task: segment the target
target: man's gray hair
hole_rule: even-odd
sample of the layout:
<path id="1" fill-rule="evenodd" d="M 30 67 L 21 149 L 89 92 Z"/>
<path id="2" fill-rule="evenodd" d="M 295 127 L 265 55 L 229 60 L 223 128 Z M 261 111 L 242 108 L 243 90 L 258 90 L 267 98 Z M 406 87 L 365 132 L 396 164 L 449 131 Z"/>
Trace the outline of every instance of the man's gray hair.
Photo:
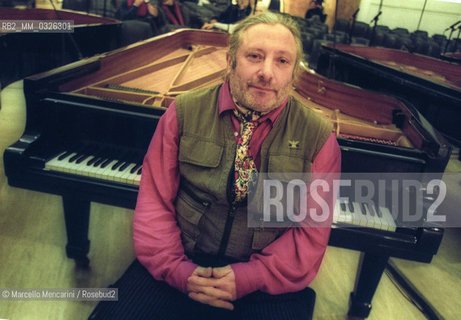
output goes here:
<path id="1" fill-rule="evenodd" d="M 264 24 L 273 25 L 280 24 L 286 27 L 292 34 L 296 44 L 297 54 L 293 74 L 293 79 L 295 79 L 301 69 L 300 63 L 303 56 L 303 49 L 300 31 L 297 23 L 287 15 L 280 14 L 268 11 L 268 12 L 250 16 L 242 20 L 237 24 L 232 33 L 229 42 L 229 53 L 232 69 L 235 69 L 236 65 L 236 54 L 238 49 L 242 43 L 242 36 L 245 31 L 252 26 L 259 24 Z"/>

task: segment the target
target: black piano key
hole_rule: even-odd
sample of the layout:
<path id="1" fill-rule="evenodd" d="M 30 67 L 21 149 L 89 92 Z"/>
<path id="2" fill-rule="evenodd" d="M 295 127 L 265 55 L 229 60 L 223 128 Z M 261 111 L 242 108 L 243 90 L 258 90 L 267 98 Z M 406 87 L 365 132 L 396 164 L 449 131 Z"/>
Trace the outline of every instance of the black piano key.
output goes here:
<path id="1" fill-rule="evenodd" d="M 77 153 L 77 154 L 73 156 L 69 159 L 69 163 L 75 162 L 78 158 L 82 156 L 81 154 Z"/>
<path id="2" fill-rule="evenodd" d="M 90 153 L 92 153 L 94 157 L 86 164 L 89 166 L 98 167 L 100 163 L 106 159 L 105 156 L 105 151 L 103 147 L 102 149 L 99 147 L 95 147 L 95 149 Z"/>
<path id="3" fill-rule="evenodd" d="M 100 166 L 102 168 L 104 168 L 108 166 L 112 161 L 111 159 L 107 158 L 103 160 Z"/>
<path id="4" fill-rule="evenodd" d="M 138 163 L 137 165 L 133 167 L 130 171 L 131 174 L 135 173 L 138 169 L 140 169 L 141 164 Z"/>
<path id="5" fill-rule="evenodd" d="M 376 212 L 379 218 L 382 218 L 383 216 L 383 215 L 379 207 L 377 207 L 376 210 Z"/>
<path id="6" fill-rule="evenodd" d="M 93 164 L 99 159 L 101 158 L 97 156 L 96 156 L 93 158 L 89 161 L 88 160 L 87 166 L 95 165 Z"/>
<path id="7" fill-rule="evenodd" d="M 341 211 L 344 211 L 342 212 L 346 211 L 346 204 L 344 202 L 340 202 Z"/>
<path id="8" fill-rule="evenodd" d="M 94 164 L 94 167 L 99 167 L 103 168 L 102 165 L 104 163 L 107 161 L 109 161 L 110 163 L 111 160 L 104 157 L 99 157 Z"/>
<path id="9" fill-rule="evenodd" d="M 142 166 L 141 168 L 139 168 L 138 172 L 137 170 L 137 175 L 141 175 L 142 171 Z"/>
<path id="10" fill-rule="evenodd" d="M 92 155 L 89 154 L 85 154 L 83 155 L 76 160 L 76 163 L 79 164 L 86 160 L 87 159 Z"/>
<path id="11" fill-rule="evenodd" d="M 367 206 L 371 216 L 375 216 L 376 214 L 375 209 L 373 205 L 369 205 L 367 202 Z"/>
<path id="12" fill-rule="evenodd" d="M 70 151 L 66 151 L 66 152 L 58 157 L 58 160 L 62 161 L 63 160 L 69 156 L 72 152 Z"/>
<path id="13" fill-rule="evenodd" d="M 120 155 L 120 150 L 118 150 L 117 154 L 119 155 L 118 157 L 114 157 L 114 160 L 120 160 L 112 166 L 112 170 L 116 170 L 127 162 L 129 162 L 130 156 L 131 158 L 132 153 L 127 151 L 123 152 L 121 156 Z"/>
<path id="14" fill-rule="evenodd" d="M 77 153 L 69 159 L 69 163 L 73 163 L 74 162 L 78 159 L 85 154 L 88 149 L 88 147 L 83 145 L 79 145 L 77 149 L 76 147 L 73 152 L 73 153 Z"/>
<path id="15" fill-rule="evenodd" d="M 119 171 L 122 171 L 126 169 L 130 164 L 129 162 L 126 162 L 119 167 Z"/>
<path id="16" fill-rule="evenodd" d="M 98 148 L 93 152 L 94 158 L 89 161 L 88 162 L 86 165 L 89 166 L 97 167 L 98 165 L 98 161 L 102 161 L 100 160 L 103 159 L 104 156 L 103 151 L 99 148 Z"/>
<path id="17" fill-rule="evenodd" d="M 365 205 L 367 204 L 363 203 L 360 203 L 360 205 L 361 211 L 363 215 L 366 215 L 367 211 Z"/>
<path id="18" fill-rule="evenodd" d="M 352 202 L 348 202 L 348 207 L 350 212 L 353 213 L 354 211 L 354 207 Z"/>
<path id="19" fill-rule="evenodd" d="M 113 170 L 117 170 L 117 168 L 119 168 L 124 162 L 120 160 L 118 161 L 113 165 L 111 169 Z"/>
<path id="20" fill-rule="evenodd" d="M 91 145 L 87 145 L 80 148 L 80 151 L 77 152 L 77 158 L 75 159 L 70 159 L 70 162 L 74 162 L 77 164 L 79 164 L 89 157 L 92 154 L 94 154 L 94 147 L 91 146 Z"/>
<path id="21" fill-rule="evenodd" d="M 110 163 L 112 160 L 102 155 L 98 155 L 88 162 L 89 167 L 90 166 L 92 166 L 95 168 L 100 167 L 98 168 L 103 168 L 106 166 L 102 167 L 102 164 L 106 162 L 107 161 Z"/>

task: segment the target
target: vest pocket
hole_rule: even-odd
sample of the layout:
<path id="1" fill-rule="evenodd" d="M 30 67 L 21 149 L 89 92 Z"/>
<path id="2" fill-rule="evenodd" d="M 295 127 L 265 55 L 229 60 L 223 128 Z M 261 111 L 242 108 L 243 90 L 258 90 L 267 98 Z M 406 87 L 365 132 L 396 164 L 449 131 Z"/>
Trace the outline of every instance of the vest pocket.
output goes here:
<path id="1" fill-rule="evenodd" d="M 200 234 L 199 228 L 198 226 L 203 215 L 209 206 L 210 204 L 206 201 L 197 201 L 193 195 L 191 195 L 183 189 L 181 189 L 178 194 L 176 201 L 176 211 L 178 224 L 180 228 L 182 240 L 186 253 L 193 253 L 196 242 Z"/>
<path id="2" fill-rule="evenodd" d="M 312 168 L 312 163 L 304 158 L 286 155 L 270 155 L 268 163 L 268 176 L 271 178 L 275 178 L 280 180 L 283 182 L 288 182 L 300 174 L 306 172 L 310 173 Z"/>
<path id="3" fill-rule="evenodd" d="M 179 150 L 179 161 L 182 162 L 200 166 L 204 167 L 215 168 L 220 164 L 223 151 L 223 147 L 211 141 L 205 141 L 196 137 L 188 136 L 182 136 L 181 138 Z"/>

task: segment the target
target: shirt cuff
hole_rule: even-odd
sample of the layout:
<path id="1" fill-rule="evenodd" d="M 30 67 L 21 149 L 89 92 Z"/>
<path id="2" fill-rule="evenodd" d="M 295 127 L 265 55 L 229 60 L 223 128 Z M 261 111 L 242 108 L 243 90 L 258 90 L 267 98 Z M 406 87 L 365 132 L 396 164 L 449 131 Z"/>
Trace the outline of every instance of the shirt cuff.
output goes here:
<path id="1" fill-rule="evenodd" d="M 175 287 L 181 291 L 186 294 L 188 293 L 187 288 L 187 279 L 191 276 L 193 272 L 197 267 L 197 265 L 190 261 L 184 261 L 179 267 L 178 265 L 178 269 L 175 273 L 175 279 L 173 279 L 173 282 L 176 280 L 178 283 L 169 283 L 174 287 Z"/>
<path id="2" fill-rule="evenodd" d="M 236 288 L 237 292 L 237 300 L 253 292 L 261 289 L 264 283 L 261 268 L 264 268 L 260 260 L 254 260 L 249 262 L 230 264 L 233 270 L 235 275 Z"/>

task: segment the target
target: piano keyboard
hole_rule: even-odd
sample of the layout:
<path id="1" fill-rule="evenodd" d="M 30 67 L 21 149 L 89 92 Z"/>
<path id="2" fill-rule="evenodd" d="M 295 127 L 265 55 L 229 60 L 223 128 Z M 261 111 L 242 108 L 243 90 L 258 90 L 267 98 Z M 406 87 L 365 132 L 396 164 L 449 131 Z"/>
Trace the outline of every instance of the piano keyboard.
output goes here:
<path id="1" fill-rule="evenodd" d="M 62 152 L 45 163 L 45 170 L 49 170 L 74 174 L 84 176 L 134 185 L 139 185 L 141 177 L 142 161 L 127 160 L 131 157 L 118 157 L 126 160 L 113 159 L 112 157 L 93 154 L 81 150 L 76 152 L 68 151 Z M 380 229 L 394 232 L 396 229 L 396 225 L 390 211 L 384 207 L 377 208 L 366 203 L 350 202 L 341 202 L 337 200 L 335 206 L 333 221 L 334 224 Z"/>
<path id="2" fill-rule="evenodd" d="M 347 225 L 361 227 L 365 227 L 390 231 L 395 232 L 396 230 L 396 225 L 391 213 L 386 207 L 376 207 L 367 203 L 349 202 L 341 202 L 337 199 L 335 206 L 333 221 L 334 224 Z"/>
<path id="3" fill-rule="evenodd" d="M 127 157 L 121 157 L 122 159 L 126 158 L 126 160 L 120 160 L 95 154 L 89 154 L 81 151 L 79 152 L 64 151 L 45 163 L 45 170 L 49 170 L 62 172 L 102 179 L 104 180 L 125 183 L 133 185 L 139 185 L 141 177 L 142 163 L 141 161 L 135 161 Z"/>

